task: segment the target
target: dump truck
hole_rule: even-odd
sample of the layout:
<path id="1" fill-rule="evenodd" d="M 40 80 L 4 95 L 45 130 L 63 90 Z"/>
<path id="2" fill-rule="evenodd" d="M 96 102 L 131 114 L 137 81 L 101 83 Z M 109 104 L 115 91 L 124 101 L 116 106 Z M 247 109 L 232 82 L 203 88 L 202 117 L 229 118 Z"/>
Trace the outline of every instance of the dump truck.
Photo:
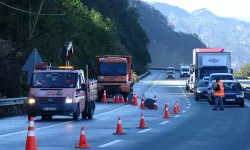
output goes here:
<path id="1" fill-rule="evenodd" d="M 133 71 L 132 56 L 128 55 L 129 56 L 117 55 L 105 55 L 103 56 L 96 56 L 97 68 L 97 77 L 98 89 L 97 87 L 98 95 L 98 101 L 101 101 L 103 96 L 104 90 L 106 91 L 106 96 L 108 97 L 112 97 L 118 94 L 124 95 L 123 96 L 125 100 L 130 93 L 131 92 L 133 92 L 134 79 L 133 78 Z"/>
<path id="2" fill-rule="evenodd" d="M 88 65 L 86 65 L 86 78 L 83 70 L 74 67 L 69 65 L 69 61 L 73 52 L 73 47 L 71 41 L 67 41 L 64 46 L 62 53 L 62 66 L 51 66 L 51 63 L 43 62 L 35 65 L 35 69 L 33 72 L 30 84 L 30 88 L 28 97 L 27 101 L 27 105 L 28 117 L 41 116 L 43 120 L 48 119 L 52 119 L 52 115 L 66 115 L 72 116 L 74 120 L 78 120 L 81 113 L 82 119 L 92 119 L 95 109 L 95 101 L 97 98 L 97 81 L 89 81 L 88 76 Z"/>

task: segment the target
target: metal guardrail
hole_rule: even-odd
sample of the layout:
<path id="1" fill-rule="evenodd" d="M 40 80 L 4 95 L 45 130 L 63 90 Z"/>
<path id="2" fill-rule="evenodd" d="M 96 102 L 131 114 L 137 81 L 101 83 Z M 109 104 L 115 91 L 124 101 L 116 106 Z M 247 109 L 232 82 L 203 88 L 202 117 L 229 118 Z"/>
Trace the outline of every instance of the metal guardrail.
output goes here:
<path id="1" fill-rule="evenodd" d="M 6 106 L 15 105 L 24 104 L 26 99 L 28 98 L 26 97 L 20 97 L 18 98 L 6 98 L 0 99 L 0 108 L 2 106 Z"/>

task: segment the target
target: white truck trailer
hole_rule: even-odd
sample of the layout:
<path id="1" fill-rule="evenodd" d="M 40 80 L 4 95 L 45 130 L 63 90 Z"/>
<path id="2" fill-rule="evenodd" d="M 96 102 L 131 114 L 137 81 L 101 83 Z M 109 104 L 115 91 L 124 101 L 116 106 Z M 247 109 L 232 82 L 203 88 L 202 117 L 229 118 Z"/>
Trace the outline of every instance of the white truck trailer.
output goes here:
<path id="1" fill-rule="evenodd" d="M 215 73 L 233 73 L 233 71 L 231 68 L 231 53 L 229 52 L 224 52 L 224 49 L 222 48 L 214 49 L 209 48 L 205 49 L 194 49 L 193 52 L 193 63 L 191 71 L 192 71 L 193 75 L 193 81 L 195 86 L 197 86 L 198 82 L 205 77 L 210 76 L 210 74 Z"/>

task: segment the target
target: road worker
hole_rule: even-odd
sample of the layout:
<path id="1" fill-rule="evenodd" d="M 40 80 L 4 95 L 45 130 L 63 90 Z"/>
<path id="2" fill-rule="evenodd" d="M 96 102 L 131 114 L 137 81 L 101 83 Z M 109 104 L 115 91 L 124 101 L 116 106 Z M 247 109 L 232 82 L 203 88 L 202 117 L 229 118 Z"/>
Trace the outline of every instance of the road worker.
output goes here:
<path id="1" fill-rule="evenodd" d="M 218 77 L 216 80 L 216 88 L 213 90 L 215 91 L 214 95 L 215 99 L 215 104 L 213 109 L 211 110 L 217 110 L 219 102 L 220 102 L 220 104 L 221 108 L 218 110 L 224 110 L 223 100 L 222 102 L 222 100 L 225 95 L 224 92 L 224 85 Z"/>

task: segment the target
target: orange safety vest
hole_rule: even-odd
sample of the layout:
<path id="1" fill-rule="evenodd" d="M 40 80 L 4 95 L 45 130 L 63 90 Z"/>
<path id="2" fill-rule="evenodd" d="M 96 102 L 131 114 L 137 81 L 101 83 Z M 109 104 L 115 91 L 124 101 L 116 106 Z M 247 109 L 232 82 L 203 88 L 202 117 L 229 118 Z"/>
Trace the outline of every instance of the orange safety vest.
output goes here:
<path id="1" fill-rule="evenodd" d="M 215 91 L 215 94 L 213 95 L 223 97 L 225 96 L 224 91 L 224 84 L 220 81 L 219 80 L 216 84 L 216 85 L 219 84 L 220 88 L 220 90 L 219 91 Z"/>

